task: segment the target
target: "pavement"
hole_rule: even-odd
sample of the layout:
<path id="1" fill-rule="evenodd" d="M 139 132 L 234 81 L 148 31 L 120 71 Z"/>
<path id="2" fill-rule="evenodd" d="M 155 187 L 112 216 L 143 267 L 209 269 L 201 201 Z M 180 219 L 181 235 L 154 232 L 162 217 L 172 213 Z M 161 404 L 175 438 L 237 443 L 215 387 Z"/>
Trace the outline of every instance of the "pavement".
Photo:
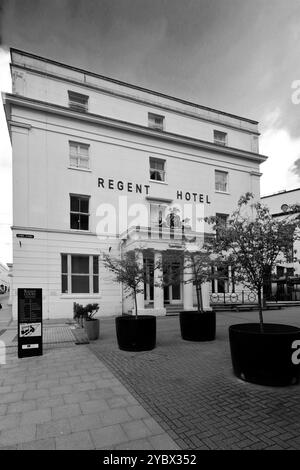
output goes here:
<path id="1" fill-rule="evenodd" d="M 17 449 L 45 450 L 124 449 L 178 449 L 177 445 L 111 372 L 85 345 L 48 349 L 43 356 L 19 359 L 10 353 L 7 358 L 7 364 L 0 367 L 0 450 Z"/>
<path id="2" fill-rule="evenodd" d="M 180 338 L 178 316 L 157 318 L 157 347 L 152 351 L 137 353 L 120 351 L 117 345 L 113 318 L 100 319 L 100 339 L 87 345 L 74 345 L 74 341 L 51 342 L 45 349 L 43 356 L 21 359 L 16 358 L 15 347 L 7 348 L 6 364 L 0 365 L 0 449 L 124 449 L 165 450 L 188 449 L 192 450 L 229 449 L 300 449 L 300 386 L 280 387 L 265 387 L 244 382 L 233 376 L 228 340 L 228 325 L 235 323 L 257 321 L 257 312 L 223 312 L 217 314 L 217 336 L 215 341 L 203 343 L 187 342 Z M 300 309 L 296 307 L 265 312 L 265 321 L 290 324 L 300 326 Z M 70 332 L 71 326 L 65 325 L 49 324 L 48 329 L 62 328 L 61 339 L 65 339 L 66 329 Z"/>

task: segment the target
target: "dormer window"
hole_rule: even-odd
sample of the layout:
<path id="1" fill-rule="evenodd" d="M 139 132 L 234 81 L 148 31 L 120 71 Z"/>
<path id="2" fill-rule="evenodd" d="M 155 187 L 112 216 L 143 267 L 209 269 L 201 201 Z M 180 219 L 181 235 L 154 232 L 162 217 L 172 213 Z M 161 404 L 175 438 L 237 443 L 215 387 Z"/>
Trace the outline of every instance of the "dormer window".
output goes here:
<path id="1" fill-rule="evenodd" d="M 148 124 L 150 128 L 158 130 L 164 130 L 164 116 L 151 113 L 148 113 Z"/>
<path id="2" fill-rule="evenodd" d="M 80 94 L 76 92 L 70 91 L 68 91 L 69 103 L 69 108 L 75 111 L 87 112 L 88 110 L 88 101 L 89 97 L 86 95 Z"/>
<path id="3" fill-rule="evenodd" d="M 214 143 L 218 145 L 226 146 L 227 144 L 227 133 L 215 130 L 214 131 Z"/>

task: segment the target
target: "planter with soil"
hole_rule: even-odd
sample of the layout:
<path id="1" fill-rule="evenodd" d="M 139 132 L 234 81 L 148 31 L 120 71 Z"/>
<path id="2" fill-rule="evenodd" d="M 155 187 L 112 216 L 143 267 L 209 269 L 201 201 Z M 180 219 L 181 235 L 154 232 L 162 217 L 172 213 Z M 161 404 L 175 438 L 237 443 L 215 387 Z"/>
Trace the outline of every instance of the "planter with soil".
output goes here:
<path id="1" fill-rule="evenodd" d="M 129 316 L 117 316 L 115 320 L 116 326 L 116 330 L 118 345 L 121 350 L 128 351 L 145 351 L 154 349 L 156 345 L 156 317 L 152 315 L 147 315 Z"/>
<path id="2" fill-rule="evenodd" d="M 181 311 L 180 314 L 180 326 L 182 339 L 189 341 L 211 341 L 215 339 L 216 327 L 216 315 L 215 311 L 205 311 L 201 313 L 197 311 Z"/>
<path id="3" fill-rule="evenodd" d="M 85 329 L 89 340 L 96 340 L 99 338 L 99 334 L 100 324 L 99 319 L 85 319 L 84 323 L 84 327 Z"/>
<path id="4" fill-rule="evenodd" d="M 299 383 L 300 375 L 300 366 L 299 361 L 295 360 L 300 343 L 300 328 L 294 326 L 268 323 L 264 324 L 262 333 L 259 322 L 258 323 L 237 324 L 229 326 L 229 335 L 232 363 L 235 375 L 241 379 L 256 384 L 274 386 L 283 386 Z"/>

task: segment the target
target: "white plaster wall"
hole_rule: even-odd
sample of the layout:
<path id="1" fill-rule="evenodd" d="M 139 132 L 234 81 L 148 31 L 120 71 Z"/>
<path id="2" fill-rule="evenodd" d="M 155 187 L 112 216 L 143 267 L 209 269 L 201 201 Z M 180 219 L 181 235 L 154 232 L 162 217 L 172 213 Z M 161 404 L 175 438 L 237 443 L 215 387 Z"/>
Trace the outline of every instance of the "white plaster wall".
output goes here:
<path id="1" fill-rule="evenodd" d="M 172 107 L 173 112 L 154 105 L 136 102 L 129 99 L 118 97 L 105 92 L 87 88 L 86 83 L 79 84 L 69 83 L 50 77 L 44 77 L 28 71 L 19 71 L 14 73 L 14 92 L 30 98 L 68 107 L 68 89 L 89 96 L 89 112 L 95 114 L 144 126 L 148 126 L 148 112 L 159 114 L 165 116 L 165 131 L 207 141 L 213 143 L 213 131 L 217 130 L 228 133 L 227 146 L 258 153 L 258 147 L 256 138 L 257 126 L 251 125 L 243 126 L 238 118 L 231 118 L 216 112 L 209 116 L 216 122 L 203 121 L 209 114 L 205 113 L 199 116 L 195 113 L 194 117 L 184 115 L 181 111 L 192 111 L 187 107 L 171 101 L 165 104 Z M 111 90 L 112 86 L 108 81 L 106 85 L 107 90 Z M 130 96 L 134 96 L 134 91 L 130 90 Z M 229 125 L 237 126 L 237 129 L 232 129 Z M 156 99 L 158 103 L 164 101 Z M 250 128 L 246 132 L 245 128 Z"/>
<path id="2" fill-rule="evenodd" d="M 143 194 L 108 189 L 108 180 L 113 178 L 115 186 L 118 180 L 150 186 L 148 196 L 169 199 L 181 205 L 185 202 L 177 199 L 177 191 L 182 191 L 183 197 L 186 192 L 208 195 L 209 204 L 204 204 L 205 215 L 211 215 L 217 212 L 228 213 L 235 207 L 241 192 L 252 191 L 259 197 L 259 177 L 251 173 L 258 170 L 258 165 L 241 159 L 164 142 L 102 127 L 51 116 L 45 117 L 32 112 L 16 110 L 13 114 L 13 120 L 29 122 L 34 127 L 30 130 L 13 127 L 12 137 L 13 141 L 14 209 L 14 225 L 69 230 L 69 193 L 91 195 L 90 205 L 91 215 L 90 231 L 95 232 L 98 219 L 94 216 L 100 203 L 112 203 L 118 212 L 119 196 L 128 196 L 128 205 L 136 203 L 147 203 L 145 188 Z M 84 171 L 69 169 L 69 139 L 90 144 L 91 171 Z M 149 156 L 166 159 L 167 183 L 158 183 L 149 180 Z M 215 192 L 215 169 L 229 172 L 229 191 L 225 194 Z M 98 187 L 98 177 L 105 179 L 105 189 Z"/>
<path id="3" fill-rule="evenodd" d="M 112 247 L 111 252 L 113 256 L 119 256 L 119 241 L 110 240 L 108 244 L 105 240 L 100 240 L 95 236 L 66 233 L 51 233 L 43 231 L 25 230 L 13 230 L 13 253 L 14 257 L 13 274 L 13 318 L 17 319 L 17 288 L 43 288 L 43 318 L 73 318 L 73 301 L 85 305 L 89 303 L 99 303 L 100 307 L 98 317 L 121 314 L 122 308 L 121 287 L 113 281 L 112 277 L 102 264 L 100 253 L 108 250 L 108 246 Z M 100 255 L 99 262 L 99 294 L 61 294 L 61 253 L 74 254 Z M 17 238 L 15 234 L 34 234 L 34 239 Z"/>

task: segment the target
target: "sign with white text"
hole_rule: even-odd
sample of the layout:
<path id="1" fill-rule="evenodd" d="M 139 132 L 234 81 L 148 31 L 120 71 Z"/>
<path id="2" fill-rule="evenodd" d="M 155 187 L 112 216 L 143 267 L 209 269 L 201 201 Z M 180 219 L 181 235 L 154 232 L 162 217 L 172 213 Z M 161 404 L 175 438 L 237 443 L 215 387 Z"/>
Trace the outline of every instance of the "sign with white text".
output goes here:
<path id="1" fill-rule="evenodd" d="M 43 351 L 42 326 L 42 289 L 38 288 L 19 288 L 18 291 L 18 358 L 40 355 L 42 355 Z"/>

